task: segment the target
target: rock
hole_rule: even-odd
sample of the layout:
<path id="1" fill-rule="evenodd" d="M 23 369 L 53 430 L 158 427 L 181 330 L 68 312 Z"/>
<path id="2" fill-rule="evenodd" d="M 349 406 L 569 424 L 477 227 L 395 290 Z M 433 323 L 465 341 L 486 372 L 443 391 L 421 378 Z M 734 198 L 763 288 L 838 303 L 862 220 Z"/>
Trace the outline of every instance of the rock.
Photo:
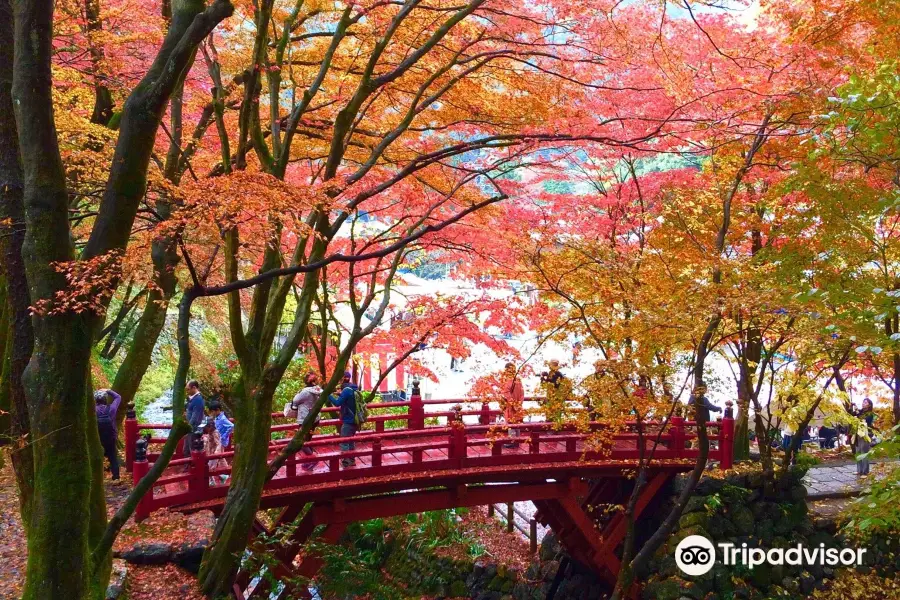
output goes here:
<path id="1" fill-rule="evenodd" d="M 712 539 L 719 540 L 730 536 L 736 533 L 735 527 L 729 519 L 724 514 L 716 513 L 709 517 L 708 521 L 707 530 L 712 537 Z"/>
<path id="2" fill-rule="evenodd" d="M 472 573 L 476 579 L 481 579 L 484 574 L 486 569 L 484 561 L 476 561 L 473 566 Z"/>
<path id="3" fill-rule="evenodd" d="M 680 581 L 678 578 L 668 578 L 662 581 L 653 581 L 644 586 L 642 593 L 642 600 L 677 600 L 682 597 Z"/>
<path id="4" fill-rule="evenodd" d="M 458 580 L 454 580 L 450 585 L 449 589 L 449 593 L 451 597 L 463 597 L 468 596 L 468 589 L 464 581 Z"/>
<path id="5" fill-rule="evenodd" d="M 669 548 L 673 549 L 685 538 L 691 535 L 699 535 L 712 540 L 712 536 L 703 528 L 699 527 L 690 527 L 692 528 L 681 529 L 675 532 L 669 540 Z"/>
<path id="6" fill-rule="evenodd" d="M 823 566 L 823 573 L 824 577 L 828 578 L 832 578 L 834 575 L 834 569 L 830 567 L 825 566 L 824 568 Z"/>
<path id="7" fill-rule="evenodd" d="M 540 577 L 541 567 L 541 563 L 535 560 L 531 562 L 526 572 L 526 578 L 531 581 L 535 581 Z"/>
<path id="8" fill-rule="evenodd" d="M 706 512 L 706 498 L 699 496 L 691 496 L 686 504 L 682 514 L 685 515 L 690 513 L 701 512 Z"/>
<path id="9" fill-rule="evenodd" d="M 801 593 L 807 595 L 812 593 L 816 586 L 816 578 L 812 574 L 808 572 L 801 573 L 800 582 L 800 589 Z"/>
<path id="10" fill-rule="evenodd" d="M 734 525 L 739 535 L 752 535 L 754 531 L 754 516 L 750 509 L 742 505 L 738 505 L 731 510 L 730 520 Z"/>
<path id="11" fill-rule="evenodd" d="M 792 487 L 790 491 L 790 497 L 792 501 L 797 502 L 805 501 L 808 495 L 808 492 L 805 486 L 801 485 L 797 485 Z"/>
<path id="12" fill-rule="evenodd" d="M 756 526 L 756 534 L 759 538 L 763 546 L 769 547 L 771 544 L 774 537 L 774 522 L 770 519 L 761 519 Z"/>
<path id="13" fill-rule="evenodd" d="M 531 600 L 533 593 L 532 587 L 525 583 L 519 583 L 514 586 L 512 595 L 515 600 Z M 468 594 L 457 594 L 459 598 Z"/>
<path id="14" fill-rule="evenodd" d="M 789 541 L 784 537 L 776 536 L 772 541 L 771 547 L 776 548 L 787 548 L 791 545 Z"/>
<path id="15" fill-rule="evenodd" d="M 762 472 L 758 471 L 753 471 L 748 474 L 747 487 L 751 489 L 760 489 L 764 487 L 764 478 Z"/>
<path id="16" fill-rule="evenodd" d="M 704 496 L 708 496 L 720 492 L 727 483 L 722 479 L 718 479 L 710 477 L 704 477 L 698 484 L 694 492 L 695 495 Z"/>
<path id="17" fill-rule="evenodd" d="M 123 596 L 127 574 L 127 567 L 124 560 L 114 560 L 112 566 L 112 570 L 110 578 L 110 582 L 107 588 L 105 600 L 116 600 Z"/>
<path id="18" fill-rule="evenodd" d="M 160 543 L 153 543 L 144 545 L 139 544 L 124 552 L 120 553 L 118 557 L 123 559 L 128 562 L 135 564 L 150 565 L 159 565 L 167 563 L 171 561 L 173 554 L 171 547 L 169 545 Z"/>
<path id="19" fill-rule="evenodd" d="M 706 529 L 709 521 L 709 518 L 706 512 L 693 512 L 682 515 L 679 521 L 679 529 L 686 529 L 696 527 Z"/>
<path id="20" fill-rule="evenodd" d="M 800 582 L 795 578 L 789 577 L 785 577 L 781 580 L 781 584 L 784 589 L 792 595 L 797 594 L 800 590 Z"/>
<path id="21" fill-rule="evenodd" d="M 731 473 L 725 477 L 725 480 L 728 485 L 740 488 L 749 488 L 749 479 L 746 474 L 736 473 Z"/>
<path id="22" fill-rule="evenodd" d="M 555 576 L 558 570 L 560 565 L 558 561 L 550 560 L 542 564 L 540 572 L 541 578 L 546 581 L 552 580 Z"/>
<path id="23" fill-rule="evenodd" d="M 748 504 L 748 505 L 755 518 L 759 519 L 773 516 L 773 509 L 774 505 L 766 502 L 756 502 Z"/>
<path id="24" fill-rule="evenodd" d="M 753 587 L 766 592 L 771 584 L 772 578 L 771 568 L 768 564 L 756 565 L 749 575 L 749 579 Z"/>
<path id="25" fill-rule="evenodd" d="M 200 566 L 205 549 L 208 544 L 208 540 L 203 540 L 195 544 L 184 544 L 177 549 L 173 554 L 172 559 L 177 565 L 190 572 L 196 574 L 199 572 Z"/>
<path id="26" fill-rule="evenodd" d="M 670 577 L 676 575 L 678 571 L 676 562 L 674 556 L 667 556 L 659 561 L 657 571 L 660 575 Z"/>
<path id="27" fill-rule="evenodd" d="M 539 557 L 542 562 L 555 559 L 561 551 L 560 545 L 554 533 L 548 532 L 542 541 L 540 549 L 540 555 Z"/>
<path id="28" fill-rule="evenodd" d="M 839 526 L 838 520 L 836 516 L 830 516 L 820 516 L 814 517 L 812 524 L 815 529 L 822 531 L 830 535 L 833 535 L 837 533 Z"/>
<path id="29" fill-rule="evenodd" d="M 745 587 L 739 587 L 735 589 L 735 590 L 732 596 L 733 600 L 749 600 L 751 597 L 751 593 L 749 589 Z"/>

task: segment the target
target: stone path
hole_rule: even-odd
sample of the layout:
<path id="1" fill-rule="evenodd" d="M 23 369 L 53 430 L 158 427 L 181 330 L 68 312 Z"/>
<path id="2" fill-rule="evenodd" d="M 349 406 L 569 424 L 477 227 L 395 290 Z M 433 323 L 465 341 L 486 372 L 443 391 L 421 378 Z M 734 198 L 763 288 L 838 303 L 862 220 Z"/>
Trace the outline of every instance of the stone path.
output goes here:
<path id="1" fill-rule="evenodd" d="M 859 495 L 866 487 L 867 478 L 857 477 L 855 463 L 835 465 L 823 465 L 811 467 L 804 480 L 810 499 L 817 499 L 847 497 Z M 879 476 L 877 467 L 879 463 L 873 461 L 869 478 Z"/>

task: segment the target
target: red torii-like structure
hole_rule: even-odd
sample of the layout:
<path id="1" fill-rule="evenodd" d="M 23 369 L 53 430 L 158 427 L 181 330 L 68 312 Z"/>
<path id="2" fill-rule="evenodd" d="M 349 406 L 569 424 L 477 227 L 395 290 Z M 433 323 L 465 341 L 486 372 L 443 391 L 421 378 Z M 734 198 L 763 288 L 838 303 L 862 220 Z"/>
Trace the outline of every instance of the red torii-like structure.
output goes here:
<path id="1" fill-rule="evenodd" d="M 571 556 L 613 584 L 620 568 L 617 552 L 629 525 L 620 511 L 599 523 L 591 508 L 602 504 L 623 504 L 633 488 L 633 472 L 642 458 L 648 466 L 648 482 L 640 494 L 633 518 L 637 519 L 676 473 L 691 470 L 700 452 L 689 444 L 696 436 L 696 423 L 674 416 L 667 422 L 631 422 L 613 429 L 603 421 L 561 428 L 549 423 L 491 424 L 500 411 L 480 402 L 480 408 L 464 409 L 472 401 L 428 400 L 414 394 L 409 401 L 369 404 L 371 410 L 406 407 L 406 413 L 370 416 L 371 430 L 355 435 L 355 451 L 339 451 L 338 419 L 322 420 L 316 430 L 322 432 L 333 426 L 336 433 L 318 433 L 307 444 L 316 455 L 294 454 L 264 488 L 260 509 L 282 508 L 272 529 L 257 521 L 254 534 L 270 534 L 279 526 L 298 522 L 290 539 L 275 552 L 278 561 L 273 574 L 280 579 L 298 575 L 312 578 L 321 566 L 320 558 L 300 550 L 318 526 L 323 525 L 322 540 L 334 544 L 351 522 L 424 511 L 531 500 L 539 508 L 535 519 L 552 529 Z M 210 510 L 219 515 L 229 488 L 220 476 L 230 474 L 233 451 L 208 456 L 200 446 L 192 451 L 190 458 L 171 460 L 170 469 L 141 500 L 134 517 L 142 521 L 154 511 L 167 508 L 184 512 Z M 158 454 L 135 450 L 141 430 L 168 430 L 172 425 L 138 423 L 131 411 L 126 420 L 126 467 L 132 471 L 135 484 L 147 473 Z M 711 446 L 708 457 L 725 470 L 731 467 L 734 424 L 730 403 L 723 419 L 707 423 Z M 270 598 L 270 578 L 242 571 L 233 587 L 236 599 Z M 444 405 L 458 403 L 454 410 L 429 412 L 427 425 L 425 405 Z M 272 426 L 273 433 L 297 430 L 296 422 Z M 290 440 L 272 440 L 269 453 L 276 455 Z M 210 462 L 225 458 L 225 467 L 210 469 Z M 355 458 L 355 467 L 341 467 L 344 458 Z M 311 463 L 319 465 L 311 472 L 297 467 Z M 464 416 L 477 416 L 477 423 L 464 424 Z M 162 443 L 166 438 L 153 438 L 150 443 Z M 323 409 L 329 416 L 335 409 Z"/>

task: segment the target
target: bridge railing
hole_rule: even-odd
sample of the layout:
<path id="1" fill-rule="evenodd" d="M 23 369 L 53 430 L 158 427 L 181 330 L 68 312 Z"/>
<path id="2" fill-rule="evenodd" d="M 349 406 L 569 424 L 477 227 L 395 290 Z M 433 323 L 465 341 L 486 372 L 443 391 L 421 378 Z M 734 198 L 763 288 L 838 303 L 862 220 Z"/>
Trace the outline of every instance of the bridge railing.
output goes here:
<path id="1" fill-rule="evenodd" d="M 700 450 L 691 446 L 696 434 L 696 423 L 674 416 L 666 423 L 651 421 L 642 423 L 642 434 L 638 435 L 636 421 L 613 426 L 603 421 L 563 427 L 545 422 L 535 422 L 499 425 L 491 422 L 500 411 L 493 409 L 439 411 L 426 416 L 446 416 L 447 424 L 425 425 L 425 414 L 416 412 L 424 403 L 413 398 L 409 403 L 389 403 L 410 406 L 407 414 L 386 416 L 407 420 L 408 428 L 386 430 L 362 431 L 351 439 L 356 449 L 344 451 L 335 448 L 343 439 L 332 434 L 316 435 L 305 444 L 314 454 L 295 453 L 266 486 L 267 490 L 350 481 L 363 478 L 478 467 L 526 466 L 535 463 L 582 463 L 586 460 L 616 463 L 633 463 L 642 458 L 658 461 L 694 461 Z M 212 455 L 206 453 L 201 442 L 192 451 L 190 457 L 172 460 L 166 473 L 142 499 L 136 512 L 136 520 L 142 520 L 156 509 L 222 498 L 227 492 L 234 450 Z M 731 468 L 734 424 L 729 408 L 724 419 L 706 423 L 711 445 L 708 459 L 718 461 L 721 469 Z M 146 443 L 136 450 L 132 444 L 132 473 L 135 484 L 148 472 L 156 455 L 146 451 Z M 169 425 L 139 424 L 130 413 L 125 428 L 135 436 L 143 429 L 168 429 Z M 290 439 L 272 439 L 269 448 L 270 457 L 280 452 Z M 478 416 L 478 423 L 465 425 L 461 419 L 468 414 Z M 325 465 L 308 472 L 302 467 L 311 463 Z M 342 461 L 352 459 L 358 463 L 352 467 L 344 467 Z"/>
<path id="2" fill-rule="evenodd" d="M 376 402 L 367 404 L 371 416 L 363 429 L 381 432 L 391 429 L 421 429 L 427 427 L 427 420 L 444 421 L 452 415 L 460 414 L 465 417 L 477 417 L 479 424 L 488 424 L 503 412 L 491 407 L 489 403 L 465 398 L 434 400 L 426 400 L 417 395 L 412 395 L 409 401 Z M 153 432 L 148 442 L 152 445 L 164 444 L 167 437 L 160 437 L 158 433 L 171 431 L 172 424 L 139 423 L 134 412 L 130 410 L 125 421 L 125 431 L 126 469 L 131 472 L 134 459 L 135 445 L 142 432 Z M 332 437 L 340 435 L 341 420 L 337 417 L 340 409 L 336 407 L 324 407 L 321 411 L 321 419 L 314 430 L 314 437 Z M 300 425 L 293 419 L 285 418 L 282 412 L 272 412 L 271 416 L 273 420 L 271 431 L 274 437 L 282 436 L 299 429 Z M 426 411 L 426 406 L 462 406 L 463 410 Z M 374 412 L 404 407 L 407 412 L 391 414 L 371 414 Z M 527 397 L 526 402 L 537 403 L 543 398 L 537 397 Z M 175 455 L 182 456 L 184 439 L 179 445 Z M 148 456 L 151 462 L 158 457 L 158 453 L 150 452 Z M 579 410 L 576 406 L 572 412 Z M 392 428 L 389 424 L 396 424 Z"/>

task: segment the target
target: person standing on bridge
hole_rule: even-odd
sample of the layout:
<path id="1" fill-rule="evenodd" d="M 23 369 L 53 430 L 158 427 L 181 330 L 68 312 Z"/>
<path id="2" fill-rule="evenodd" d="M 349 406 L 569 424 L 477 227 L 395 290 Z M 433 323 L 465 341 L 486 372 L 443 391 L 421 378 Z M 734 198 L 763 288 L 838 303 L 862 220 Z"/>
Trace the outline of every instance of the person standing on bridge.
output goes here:
<path id="1" fill-rule="evenodd" d="M 352 381 L 352 375 L 348 370 L 344 375 L 341 391 L 338 395 L 332 395 L 330 398 L 332 404 L 340 408 L 341 428 L 341 438 L 351 438 L 357 433 L 356 412 L 356 393 L 358 388 Z M 341 451 L 346 452 L 355 450 L 355 443 L 352 441 L 345 441 L 340 444 Z M 341 463 L 344 468 L 355 466 L 356 462 L 354 457 L 351 457 L 342 459 Z"/>
<path id="2" fill-rule="evenodd" d="M 523 405 L 525 397 L 523 386 L 517 374 L 515 364 L 510 362 L 505 365 L 505 369 L 503 374 L 502 393 L 504 414 L 504 418 L 508 426 L 511 425 L 521 423 L 523 418 Z M 515 438 L 519 436 L 519 430 L 509 426 L 507 435 L 511 438 Z M 512 441 L 503 445 L 507 448 L 514 448 L 519 446 L 519 441 Z"/>
<path id="3" fill-rule="evenodd" d="M 184 415 L 188 423 L 191 427 L 191 432 L 186 436 L 184 446 L 184 455 L 190 459 L 193 442 L 196 436 L 194 432 L 203 424 L 205 417 L 205 404 L 204 399 L 199 390 L 199 382 L 196 380 L 191 380 L 187 382 L 186 389 L 188 399 Z"/>
<path id="4" fill-rule="evenodd" d="M 111 473 L 113 481 L 118 481 L 120 476 L 117 448 L 117 426 L 116 415 L 122 399 L 119 394 L 109 389 L 101 389 L 94 392 L 95 406 L 99 434 L 105 457 L 109 460 Z"/>
<path id="5" fill-rule="evenodd" d="M 712 404 L 706 396 L 707 386 L 701 381 L 696 384 L 689 400 L 688 405 L 692 407 L 699 404 L 700 410 L 700 417 L 705 423 L 710 421 L 710 411 L 715 412 L 721 412 L 722 409 Z"/>
<path id="6" fill-rule="evenodd" d="M 210 402 L 209 411 L 217 431 L 220 437 L 222 447 L 226 448 L 230 447 L 234 425 L 227 417 L 219 401 L 214 400 Z"/>
<path id="7" fill-rule="evenodd" d="M 556 424 L 562 424 L 567 417 L 567 401 L 571 398 L 572 385 L 568 378 L 560 371 L 560 362 L 554 359 L 549 361 L 548 365 L 549 369 L 540 375 L 541 386 L 545 394 L 545 400 L 543 406 L 546 419 Z"/>
<path id="8" fill-rule="evenodd" d="M 297 413 L 296 421 L 301 428 L 311 412 L 315 404 L 318 402 L 323 390 L 318 384 L 319 378 L 317 372 L 309 372 L 305 378 L 306 387 L 293 397 L 291 404 L 292 407 Z M 304 441 L 304 445 L 299 452 L 306 456 L 313 456 L 317 453 L 305 444 L 312 438 L 312 430 L 310 430 Z M 308 462 L 302 464 L 302 469 L 307 472 L 312 472 L 315 468 L 318 462 Z M 319 420 L 318 414 L 316 418 L 316 424 Z"/>

